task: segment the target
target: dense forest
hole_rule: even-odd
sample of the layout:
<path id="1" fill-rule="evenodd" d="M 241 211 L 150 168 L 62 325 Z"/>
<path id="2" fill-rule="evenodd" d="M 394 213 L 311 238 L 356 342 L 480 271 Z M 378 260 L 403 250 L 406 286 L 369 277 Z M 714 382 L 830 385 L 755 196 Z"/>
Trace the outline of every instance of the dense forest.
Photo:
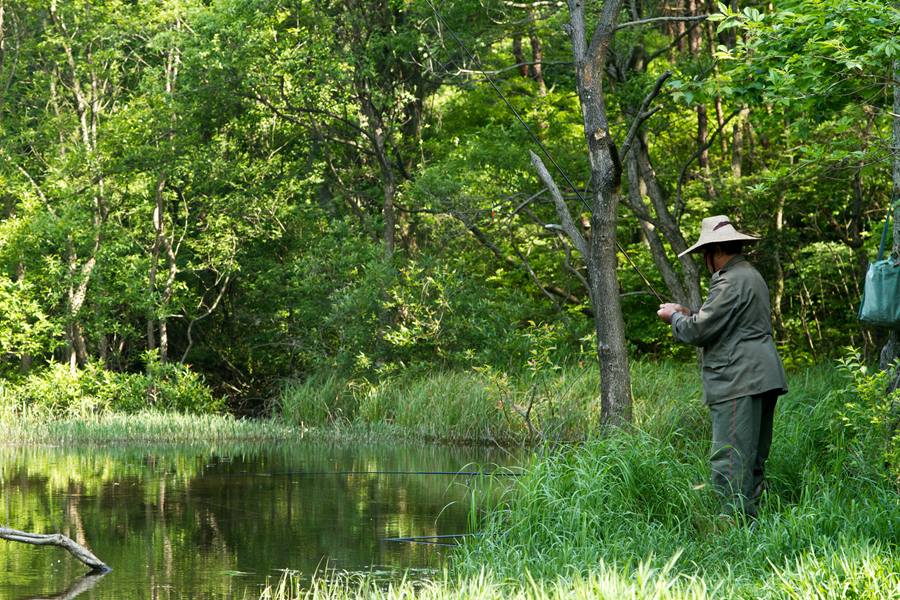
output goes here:
<path id="1" fill-rule="evenodd" d="M 103 2 L 0 0 L 0 378 L 13 385 L 53 373 L 198 374 L 235 410 L 260 411 L 282 383 L 327 370 L 374 379 L 428 370 L 520 367 L 597 360 L 606 321 L 622 323 L 625 359 L 695 359 L 692 348 L 676 346 L 655 313 L 659 302 L 621 253 L 608 266 L 604 285 L 585 259 L 611 233 L 658 293 L 687 306 L 699 307 L 709 278 L 698 260 L 675 256 L 696 240 L 703 217 L 727 214 L 740 231 L 763 238 L 748 254 L 769 283 L 777 342 L 786 367 L 796 368 L 841 354 L 850 345 L 874 360 L 891 336 L 856 321 L 864 272 L 875 254 L 900 175 L 900 45 L 898 9 L 879 1 L 629 0 L 603 3 L 485 0 L 432 3 L 425 0 L 122 0 Z M 605 36 L 597 73 L 572 59 Z M 557 171 L 497 92 L 501 92 L 566 175 Z M 588 130 L 589 100 L 603 109 L 600 128 Z M 535 168 L 546 162 L 552 186 Z M 586 38 L 572 25 L 581 13 Z"/>

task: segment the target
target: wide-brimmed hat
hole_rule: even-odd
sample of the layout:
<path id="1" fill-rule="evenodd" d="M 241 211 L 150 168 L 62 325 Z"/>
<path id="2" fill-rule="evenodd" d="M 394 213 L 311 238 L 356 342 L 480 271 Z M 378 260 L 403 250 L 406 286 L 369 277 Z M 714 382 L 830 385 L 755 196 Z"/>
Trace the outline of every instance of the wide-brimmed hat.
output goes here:
<path id="1" fill-rule="evenodd" d="M 702 221 L 701 232 L 698 242 L 677 256 L 680 257 L 686 254 L 700 251 L 705 245 L 723 242 L 734 241 L 741 241 L 746 243 L 759 241 L 759 238 L 746 235 L 739 233 L 734 227 L 727 216 L 721 215 L 706 218 Z"/>

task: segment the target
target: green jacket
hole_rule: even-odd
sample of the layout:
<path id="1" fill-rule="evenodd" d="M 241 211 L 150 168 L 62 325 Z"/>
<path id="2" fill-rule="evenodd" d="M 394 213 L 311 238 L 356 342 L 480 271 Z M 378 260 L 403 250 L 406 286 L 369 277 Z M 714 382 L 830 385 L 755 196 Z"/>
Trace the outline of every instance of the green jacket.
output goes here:
<path id="1" fill-rule="evenodd" d="M 706 300 L 700 310 L 689 317 L 676 313 L 672 315 L 671 328 L 675 341 L 703 347 L 702 381 L 704 390 L 703 403 L 709 405 L 749 395 L 754 395 L 775 390 L 780 394 L 787 393 L 787 384 L 783 366 L 774 343 L 768 287 L 762 277 L 740 253 L 713 275 Z"/>

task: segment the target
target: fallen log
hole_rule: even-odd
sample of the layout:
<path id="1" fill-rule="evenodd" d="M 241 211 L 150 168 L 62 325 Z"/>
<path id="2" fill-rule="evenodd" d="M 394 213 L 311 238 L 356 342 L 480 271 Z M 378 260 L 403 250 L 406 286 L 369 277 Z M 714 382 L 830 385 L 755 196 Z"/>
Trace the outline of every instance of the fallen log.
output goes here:
<path id="1" fill-rule="evenodd" d="M 0 539 L 40 546 L 49 545 L 63 548 L 94 571 L 101 572 L 107 572 L 112 570 L 111 568 L 95 556 L 86 548 L 75 542 L 68 537 L 61 534 L 36 534 L 19 531 L 0 525 Z"/>

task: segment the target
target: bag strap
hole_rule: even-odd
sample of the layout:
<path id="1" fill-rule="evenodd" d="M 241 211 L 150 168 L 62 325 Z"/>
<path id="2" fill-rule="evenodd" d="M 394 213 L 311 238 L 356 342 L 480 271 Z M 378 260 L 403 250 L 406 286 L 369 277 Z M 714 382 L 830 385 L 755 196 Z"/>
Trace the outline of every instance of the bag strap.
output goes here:
<path id="1" fill-rule="evenodd" d="M 878 256 L 876 261 L 881 261 L 883 258 L 889 226 L 890 221 L 894 208 L 894 194 L 892 194 L 891 203 L 890 201 L 888 212 L 882 234 Z"/>

